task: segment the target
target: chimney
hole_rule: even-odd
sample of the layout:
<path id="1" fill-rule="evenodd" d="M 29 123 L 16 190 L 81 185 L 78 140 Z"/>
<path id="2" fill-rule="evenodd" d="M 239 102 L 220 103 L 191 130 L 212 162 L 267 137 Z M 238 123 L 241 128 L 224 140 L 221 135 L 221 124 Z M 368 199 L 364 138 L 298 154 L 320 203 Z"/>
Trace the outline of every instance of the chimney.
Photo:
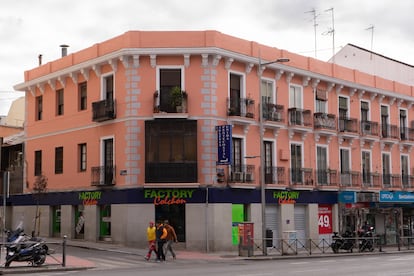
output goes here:
<path id="1" fill-rule="evenodd" d="M 61 50 L 61 56 L 63 57 L 67 56 L 67 49 L 69 46 L 70 45 L 63 44 L 61 46 L 60 44 Z"/>
<path id="2" fill-rule="evenodd" d="M 39 54 L 38 57 L 38 61 L 40 67 L 42 64 L 42 54 Z"/>

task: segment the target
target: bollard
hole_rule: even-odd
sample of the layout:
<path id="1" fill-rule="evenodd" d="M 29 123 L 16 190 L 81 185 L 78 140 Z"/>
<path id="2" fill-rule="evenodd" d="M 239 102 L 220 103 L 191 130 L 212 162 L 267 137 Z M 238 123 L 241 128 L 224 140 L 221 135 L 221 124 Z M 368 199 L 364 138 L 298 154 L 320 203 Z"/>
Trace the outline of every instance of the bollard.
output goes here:
<path id="1" fill-rule="evenodd" d="M 63 247 L 62 250 L 62 267 L 65 267 L 66 265 L 66 242 L 67 236 L 65 235 L 64 234 L 62 246 Z"/>

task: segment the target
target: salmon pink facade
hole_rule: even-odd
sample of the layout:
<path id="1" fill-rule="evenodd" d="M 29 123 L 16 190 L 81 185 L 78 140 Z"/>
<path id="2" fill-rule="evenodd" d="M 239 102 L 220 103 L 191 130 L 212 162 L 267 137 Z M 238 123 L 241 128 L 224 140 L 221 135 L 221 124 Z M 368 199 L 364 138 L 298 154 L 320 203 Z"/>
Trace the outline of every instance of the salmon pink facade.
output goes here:
<path id="1" fill-rule="evenodd" d="M 299 242 L 304 244 L 307 239 L 330 239 L 333 232 L 359 228 L 366 222 L 372 224 L 388 244 L 396 243 L 397 235 L 411 235 L 411 221 L 414 216 L 412 150 L 414 135 L 413 87 L 336 65 L 213 31 L 132 31 L 24 72 L 24 82 L 15 86 L 16 90 L 26 91 L 25 155 L 26 163 L 24 193 L 10 197 L 10 210 L 15 220 L 25 213 L 25 221 L 31 221 L 35 202 L 31 196 L 36 179 L 44 175 L 48 182 L 47 193 L 38 201 L 41 206 L 41 234 L 92 240 L 105 240 L 145 246 L 145 230 L 149 220 L 168 220 L 176 229 L 179 240 L 185 247 L 212 250 L 235 249 L 238 242 L 237 225 L 242 222 L 252 222 L 254 226 L 254 239 L 261 243 L 263 226 L 266 230 L 267 247 L 277 247 L 287 233 L 294 233 Z M 262 225 L 263 202 L 266 224 Z M 286 57 L 290 62 L 275 62 Z M 263 182 L 265 199 L 261 195 Z"/>

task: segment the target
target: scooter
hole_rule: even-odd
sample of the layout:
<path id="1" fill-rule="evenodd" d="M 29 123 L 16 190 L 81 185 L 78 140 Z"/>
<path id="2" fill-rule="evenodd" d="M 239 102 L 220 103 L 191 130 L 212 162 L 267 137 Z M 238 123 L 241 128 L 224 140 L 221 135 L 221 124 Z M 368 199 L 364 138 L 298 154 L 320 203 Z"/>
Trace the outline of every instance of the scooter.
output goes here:
<path id="1" fill-rule="evenodd" d="M 360 230 L 359 233 L 359 251 L 362 252 L 366 250 L 371 252 L 374 250 L 374 246 L 373 233 L 374 227 L 370 226 L 367 230 Z"/>
<path id="2" fill-rule="evenodd" d="M 355 236 L 350 231 L 346 231 L 342 236 L 338 235 L 338 232 L 334 232 L 334 236 L 333 234 L 332 239 L 331 247 L 334 253 L 338 253 L 340 249 L 352 252 L 355 245 Z"/>
<path id="3" fill-rule="evenodd" d="M 7 237 L 6 252 L 6 256 L 5 267 L 9 267 L 12 262 L 29 262 L 33 266 L 38 266 L 42 265 L 45 261 L 48 253 L 48 247 L 43 239 L 29 236 L 24 233 L 23 228 L 19 227 L 13 231 L 6 231 Z"/>

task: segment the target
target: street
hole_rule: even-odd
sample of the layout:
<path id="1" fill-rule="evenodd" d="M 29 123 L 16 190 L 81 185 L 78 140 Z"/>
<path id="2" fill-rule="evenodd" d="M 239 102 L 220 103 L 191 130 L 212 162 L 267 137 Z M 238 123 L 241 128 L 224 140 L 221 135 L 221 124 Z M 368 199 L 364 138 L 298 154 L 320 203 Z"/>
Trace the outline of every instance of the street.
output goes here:
<path id="1" fill-rule="evenodd" d="M 36 273 L 41 276 L 63 275 L 78 276 L 105 276 L 114 275 L 121 276 L 138 275 L 155 276 L 159 275 L 178 276 L 188 275 L 207 276 L 215 275 L 228 276 L 259 276 L 282 275 L 292 276 L 307 275 L 325 275 L 346 276 L 353 275 L 376 276 L 413 275 L 412 263 L 414 262 L 414 254 L 410 253 L 371 255 L 337 256 L 333 257 L 285 259 L 271 260 L 241 260 L 229 259 L 217 261 L 205 260 L 169 260 L 164 263 L 148 262 L 144 260 L 142 256 L 76 248 L 70 248 L 70 254 L 94 262 L 96 267 L 88 270 L 60 272 Z"/>

